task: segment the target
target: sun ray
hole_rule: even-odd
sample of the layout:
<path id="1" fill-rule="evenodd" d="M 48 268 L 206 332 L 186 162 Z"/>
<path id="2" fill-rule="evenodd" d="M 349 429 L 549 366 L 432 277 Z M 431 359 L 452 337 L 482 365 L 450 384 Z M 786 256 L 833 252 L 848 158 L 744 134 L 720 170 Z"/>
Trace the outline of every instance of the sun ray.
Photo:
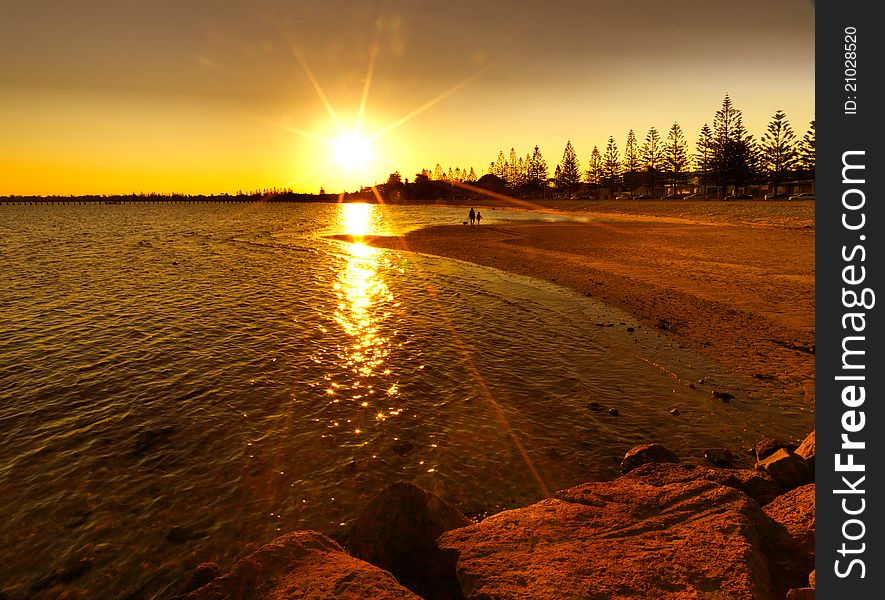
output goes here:
<path id="1" fill-rule="evenodd" d="M 474 73 L 407 114 L 391 123 L 378 131 L 369 138 L 372 141 L 381 138 L 422 113 L 438 104 L 467 85 L 486 72 L 493 65 L 489 63 Z"/>
<path id="2" fill-rule="evenodd" d="M 370 49 L 370 57 L 365 77 L 365 81 L 360 102 L 355 130 L 358 136 L 361 132 L 366 107 L 368 96 L 371 86 L 373 74 L 378 52 L 378 45 L 376 41 Z"/>
<path id="3" fill-rule="evenodd" d="M 282 33 L 291 51 L 298 61 L 301 67 L 321 101 L 325 107 L 329 115 L 339 132 L 343 132 L 344 130 L 336 112 L 329 99 L 307 62 L 303 55 L 295 43 L 290 33 L 287 29 L 281 28 Z"/>

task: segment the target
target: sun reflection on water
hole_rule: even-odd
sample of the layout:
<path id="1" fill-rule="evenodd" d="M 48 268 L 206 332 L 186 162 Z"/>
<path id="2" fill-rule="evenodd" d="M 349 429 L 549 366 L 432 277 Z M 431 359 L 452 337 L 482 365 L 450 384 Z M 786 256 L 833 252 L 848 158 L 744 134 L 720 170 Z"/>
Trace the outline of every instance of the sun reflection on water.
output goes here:
<path id="1" fill-rule="evenodd" d="M 346 245 L 347 254 L 346 261 L 333 284 L 336 301 L 332 317 L 348 337 L 349 343 L 340 345 L 337 354 L 340 361 L 338 367 L 349 373 L 343 386 L 332 383 L 327 390 L 331 402 L 349 402 L 365 412 L 361 421 L 379 423 L 396 414 L 389 402 L 398 395 L 398 386 L 388 360 L 393 343 L 382 323 L 390 317 L 398 303 L 384 279 L 383 267 L 385 259 L 382 251 L 358 241 Z M 357 239 L 376 232 L 378 219 L 377 206 L 369 204 L 339 204 L 338 230 Z M 366 434 L 365 427 L 358 427 L 352 430 L 355 435 Z"/>
<path id="2" fill-rule="evenodd" d="M 375 223 L 379 216 L 377 213 L 378 205 L 359 203 L 342 203 L 338 205 L 338 223 L 341 230 L 341 233 L 357 237 L 362 237 L 375 233 Z"/>

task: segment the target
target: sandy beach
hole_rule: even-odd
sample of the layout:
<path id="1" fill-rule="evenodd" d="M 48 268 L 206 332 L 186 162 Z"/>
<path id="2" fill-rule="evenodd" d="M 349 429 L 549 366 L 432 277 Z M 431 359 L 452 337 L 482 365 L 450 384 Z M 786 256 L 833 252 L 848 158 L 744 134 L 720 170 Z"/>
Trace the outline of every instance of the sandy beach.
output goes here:
<path id="1" fill-rule="evenodd" d="M 375 246 L 449 257 L 549 281 L 631 312 L 644 324 L 677 336 L 681 343 L 714 358 L 724 367 L 781 388 L 782 393 L 814 403 L 814 202 L 665 202 L 611 201 L 590 205 L 586 202 L 562 202 L 539 211 L 539 222 L 470 226 L 458 225 L 429 227 L 397 237 L 377 237 L 367 240 Z M 587 217 L 587 222 L 543 222 L 544 211 Z M 485 214 L 493 217 L 495 207 L 478 207 Z"/>

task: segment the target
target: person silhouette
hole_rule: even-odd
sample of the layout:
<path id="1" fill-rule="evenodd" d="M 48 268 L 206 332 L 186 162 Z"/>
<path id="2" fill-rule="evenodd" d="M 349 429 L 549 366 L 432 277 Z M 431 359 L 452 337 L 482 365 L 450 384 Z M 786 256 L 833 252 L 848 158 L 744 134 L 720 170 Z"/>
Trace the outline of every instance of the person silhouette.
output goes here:
<path id="1" fill-rule="evenodd" d="M 482 217 L 480 212 L 478 211 L 477 210 L 476 217 L 476 224 L 479 225 Z"/>
<path id="2" fill-rule="evenodd" d="M 476 216 L 474 209 L 475 208 L 471 208 L 468 214 L 468 218 L 470 225 L 474 225 Z"/>

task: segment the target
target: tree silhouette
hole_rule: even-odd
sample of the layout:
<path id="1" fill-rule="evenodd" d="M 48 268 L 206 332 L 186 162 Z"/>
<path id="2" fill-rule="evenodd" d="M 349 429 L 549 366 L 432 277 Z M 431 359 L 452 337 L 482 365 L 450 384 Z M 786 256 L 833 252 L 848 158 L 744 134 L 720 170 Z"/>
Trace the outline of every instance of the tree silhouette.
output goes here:
<path id="1" fill-rule="evenodd" d="M 548 176 L 548 166 L 540 151 L 538 146 L 536 145 L 528 161 L 526 177 L 526 184 L 530 187 L 536 189 L 540 189 L 545 186 Z"/>
<path id="2" fill-rule="evenodd" d="M 676 194 L 678 184 L 682 176 L 683 170 L 688 163 L 687 144 L 682 130 L 678 123 L 674 123 L 670 129 L 664 151 L 664 162 L 667 170 L 670 175 L 670 181 L 672 189 L 672 193 Z"/>
<path id="3" fill-rule="evenodd" d="M 580 166 L 574 149 L 569 139 L 564 150 L 563 156 L 559 165 L 560 169 L 559 176 L 557 179 L 557 186 L 566 190 L 570 190 L 580 182 Z"/>
<path id="4" fill-rule="evenodd" d="M 784 112 L 778 109 L 773 116 L 761 141 L 761 160 L 762 166 L 769 176 L 769 180 L 773 188 L 773 193 L 777 194 L 779 185 L 784 175 L 794 168 L 796 161 L 795 135 Z"/>
<path id="5" fill-rule="evenodd" d="M 588 170 L 586 174 L 588 183 L 592 185 L 596 188 L 601 183 L 604 171 L 604 164 L 602 156 L 597 147 L 594 145 L 588 165 Z"/>
<path id="6" fill-rule="evenodd" d="M 613 136 L 609 136 L 603 160 L 604 174 L 604 182 L 611 190 L 616 190 L 617 188 L 621 172 L 621 168 L 617 146 Z"/>
<path id="7" fill-rule="evenodd" d="M 753 171 L 755 149 L 753 139 L 746 131 L 743 125 L 741 111 L 736 108 L 726 93 L 721 108 L 715 113 L 713 131 L 713 165 L 720 189 L 720 193 L 724 195 L 731 184 L 736 188 L 740 186 L 749 179 Z"/>
<path id="8" fill-rule="evenodd" d="M 814 178 L 815 166 L 816 139 L 815 120 L 812 120 L 808 130 L 801 141 L 798 146 L 798 167 L 803 177 Z"/>
<path id="9" fill-rule="evenodd" d="M 640 152 L 641 163 L 646 173 L 648 193 L 652 195 L 655 193 L 657 182 L 657 175 L 663 165 L 664 151 L 660 136 L 656 129 L 653 126 L 649 131 Z"/>
<path id="10" fill-rule="evenodd" d="M 696 144 L 695 167 L 699 174 L 699 184 L 703 194 L 704 198 L 706 198 L 708 180 L 713 167 L 713 162 L 714 148 L 712 131 L 706 122 L 701 129 L 698 140 Z"/>
<path id="11" fill-rule="evenodd" d="M 631 128 L 627 135 L 627 139 L 624 152 L 624 159 L 623 163 L 624 171 L 624 181 L 628 187 L 631 196 L 635 193 L 637 174 L 640 167 L 640 161 L 639 150 L 634 132 Z"/>

